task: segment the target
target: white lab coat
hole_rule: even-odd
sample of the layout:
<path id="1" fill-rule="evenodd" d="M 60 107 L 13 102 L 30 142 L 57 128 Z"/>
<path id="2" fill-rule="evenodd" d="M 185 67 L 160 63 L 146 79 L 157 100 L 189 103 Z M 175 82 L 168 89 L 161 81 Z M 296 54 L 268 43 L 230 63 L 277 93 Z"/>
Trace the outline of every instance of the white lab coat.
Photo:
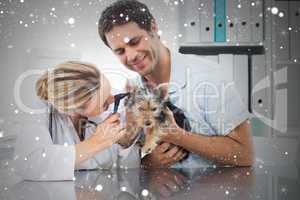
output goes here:
<path id="1" fill-rule="evenodd" d="M 53 115 L 54 124 L 53 129 L 53 143 L 49 131 L 49 113 L 44 113 L 46 114 L 28 115 L 22 119 L 22 129 L 18 135 L 15 147 L 15 155 L 14 160 L 16 173 L 26 180 L 37 180 L 41 181 L 60 180 L 70 180 L 74 179 L 75 161 L 75 151 L 74 144 L 79 143 L 80 140 L 69 117 L 67 115 L 58 113 Z M 110 169 L 118 167 L 123 168 L 133 168 L 140 167 L 140 158 L 138 146 L 134 144 L 124 150 L 120 145 L 116 144 L 98 153 L 90 159 L 82 163 L 77 169 Z M 99 123 L 105 119 L 112 110 L 112 105 L 108 110 L 92 120 Z M 85 137 L 88 138 L 93 132 L 93 128 L 87 128 Z M 124 122 L 124 109 L 121 108 L 121 123 Z"/>

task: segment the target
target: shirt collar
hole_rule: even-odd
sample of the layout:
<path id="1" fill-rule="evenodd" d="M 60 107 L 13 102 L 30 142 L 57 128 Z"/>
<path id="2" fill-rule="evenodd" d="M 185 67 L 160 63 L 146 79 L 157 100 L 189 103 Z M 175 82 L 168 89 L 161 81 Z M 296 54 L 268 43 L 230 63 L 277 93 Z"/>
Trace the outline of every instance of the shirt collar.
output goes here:
<path id="1" fill-rule="evenodd" d="M 172 94 L 179 90 L 177 89 L 182 89 L 186 87 L 187 82 L 186 71 L 186 66 L 183 61 L 185 60 L 181 58 L 183 55 L 179 53 L 170 51 L 171 69 L 170 80 L 169 84 L 170 83 L 168 90 L 169 94 Z M 144 77 L 141 77 L 141 81 L 144 88 L 147 89 L 146 87 L 147 81 Z"/>

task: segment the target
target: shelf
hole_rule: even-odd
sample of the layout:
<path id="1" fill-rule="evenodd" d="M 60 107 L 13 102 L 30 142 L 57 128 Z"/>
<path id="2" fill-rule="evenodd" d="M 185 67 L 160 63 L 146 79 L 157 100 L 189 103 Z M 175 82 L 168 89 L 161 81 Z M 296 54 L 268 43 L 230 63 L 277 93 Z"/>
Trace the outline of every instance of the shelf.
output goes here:
<path id="1" fill-rule="evenodd" d="M 189 45 L 184 45 L 179 47 L 179 52 L 185 54 L 207 55 L 229 54 L 242 55 L 251 55 L 264 54 L 265 52 L 264 46 L 260 45 L 254 46 L 256 45 L 245 45 L 241 46 L 231 45 L 215 45 L 199 46 L 193 45 L 195 46 Z"/>

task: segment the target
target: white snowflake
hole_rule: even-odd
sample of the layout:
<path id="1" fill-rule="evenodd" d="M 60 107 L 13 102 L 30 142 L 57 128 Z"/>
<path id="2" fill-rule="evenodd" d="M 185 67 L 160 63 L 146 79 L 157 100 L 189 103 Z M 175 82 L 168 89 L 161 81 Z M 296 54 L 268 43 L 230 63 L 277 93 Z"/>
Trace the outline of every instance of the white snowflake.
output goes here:
<path id="1" fill-rule="evenodd" d="M 229 191 L 227 189 L 225 192 L 226 195 L 229 195 Z"/>
<path id="2" fill-rule="evenodd" d="M 281 18 L 284 17 L 284 13 L 283 12 L 279 12 L 278 16 Z"/>
<path id="3" fill-rule="evenodd" d="M 68 22 L 71 26 L 72 25 L 75 23 L 75 19 L 72 17 L 71 16 L 68 20 Z"/>
<path id="4" fill-rule="evenodd" d="M 3 131 L 0 131 L 0 138 L 4 137 L 3 136 Z"/>
<path id="5" fill-rule="evenodd" d="M 143 189 L 141 193 L 143 197 L 144 196 L 145 197 L 149 195 L 149 191 L 147 189 Z"/>
<path id="6" fill-rule="evenodd" d="M 286 193 L 287 191 L 288 190 L 284 187 L 282 187 L 281 190 L 282 193 Z"/>
<path id="7" fill-rule="evenodd" d="M 103 190 L 103 186 L 99 184 L 95 187 L 96 192 L 97 191 L 102 191 Z"/>
<path id="8" fill-rule="evenodd" d="M 73 42 L 72 44 L 71 42 L 70 47 L 74 48 L 76 46 Z"/>
<path id="9" fill-rule="evenodd" d="M 125 192 L 127 189 L 125 186 L 123 186 L 119 189 L 121 189 L 121 191 Z"/>
<path id="10" fill-rule="evenodd" d="M 274 15 L 277 15 L 279 11 L 280 10 L 276 7 L 272 7 L 271 9 L 271 13 Z"/>

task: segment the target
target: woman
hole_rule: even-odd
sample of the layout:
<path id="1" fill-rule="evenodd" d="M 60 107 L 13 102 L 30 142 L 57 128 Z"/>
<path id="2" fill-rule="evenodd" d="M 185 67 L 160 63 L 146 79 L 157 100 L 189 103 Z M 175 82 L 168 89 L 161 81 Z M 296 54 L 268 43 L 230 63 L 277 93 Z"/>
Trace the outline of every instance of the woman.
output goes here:
<path id="1" fill-rule="evenodd" d="M 31 121 L 24 128 L 16 146 L 17 157 L 17 168 L 19 173 L 24 179 L 37 180 L 71 180 L 74 176 L 74 169 L 93 169 L 97 168 L 106 169 L 110 169 L 116 167 L 122 167 L 126 168 L 139 167 L 140 162 L 139 160 L 138 147 L 133 145 L 125 149 L 116 143 L 120 140 L 125 138 L 125 128 L 120 124 L 121 117 L 119 113 L 110 114 L 108 110 L 110 104 L 114 102 L 114 98 L 111 93 L 111 87 L 108 80 L 93 65 L 80 62 L 71 61 L 60 64 L 40 77 L 36 84 L 37 96 L 47 104 L 50 111 L 43 115 L 32 116 L 39 119 L 33 122 Z M 91 118 L 102 123 L 97 123 L 89 120 Z M 107 115 L 106 119 L 102 119 Z"/>

